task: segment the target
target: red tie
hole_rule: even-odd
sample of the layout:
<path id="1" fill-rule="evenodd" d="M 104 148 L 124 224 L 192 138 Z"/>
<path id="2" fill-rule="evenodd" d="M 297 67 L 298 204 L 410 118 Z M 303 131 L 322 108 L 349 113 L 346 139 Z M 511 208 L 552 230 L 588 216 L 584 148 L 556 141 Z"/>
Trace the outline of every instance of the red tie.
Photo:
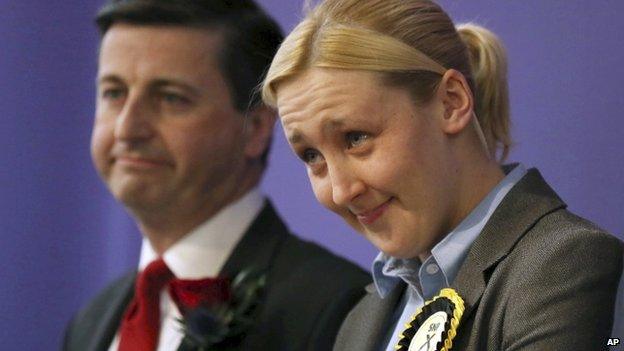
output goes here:
<path id="1" fill-rule="evenodd" d="M 135 294 L 125 313 L 120 330 L 120 342 L 118 351 L 154 351 L 157 345 L 160 328 L 160 293 L 163 288 L 174 276 L 161 258 L 149 264 L 138 277 L 135 288 Z"/>

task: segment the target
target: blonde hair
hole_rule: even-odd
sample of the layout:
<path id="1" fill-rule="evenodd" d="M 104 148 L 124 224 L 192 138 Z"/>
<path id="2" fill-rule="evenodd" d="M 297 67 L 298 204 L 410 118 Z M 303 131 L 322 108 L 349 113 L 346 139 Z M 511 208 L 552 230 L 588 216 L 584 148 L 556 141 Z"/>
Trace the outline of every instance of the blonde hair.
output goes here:
<path id="1" fill-rule="evenodd" d="M 305 17 L 285 39 L 273 60 L 262 87 L 263 100 L 270 106 L 276 107 L 276 89 L 280 82 L 296 76 L 311 67 L 366 70 L 382 73 L 385 84 L 403 87 L 409 90 L 416 102 L 426 102 L 435 91 L 444 72 L 449 69 L 455 69 L 465 76 L 475 97 L 475 112 L 491 157 L 495 157 L 499 148 L 501 162 L 507 156 L 511 142 L 509 133 L 510 125 L 505 50 L 495 35 L 486 29 L 473 24 L 461 25 L 456 29 L 451 19 L 437 4 L 429 0 L 325 0 L 307 13 Z"/>

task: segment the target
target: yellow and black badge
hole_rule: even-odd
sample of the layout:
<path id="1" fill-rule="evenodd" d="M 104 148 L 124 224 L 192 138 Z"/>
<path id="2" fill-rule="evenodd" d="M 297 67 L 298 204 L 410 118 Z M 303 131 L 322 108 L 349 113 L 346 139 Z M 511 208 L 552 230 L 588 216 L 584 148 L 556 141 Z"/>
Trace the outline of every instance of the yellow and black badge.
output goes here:
<path id="1" fill-rule="evenodd" d="M 454 289 L 446 288 L 440 291 L 440 293 L 431 300 L 426 302 L 424 306 L 418 310 L 409 323 L 406 324 L 406 329 L 403 331 L 395 348 L 398 351 L 449 351 L 452 347 L 452 341 L 456 334 L 457 329 L 464 311 L 464 304 L 463 300 Z"/>

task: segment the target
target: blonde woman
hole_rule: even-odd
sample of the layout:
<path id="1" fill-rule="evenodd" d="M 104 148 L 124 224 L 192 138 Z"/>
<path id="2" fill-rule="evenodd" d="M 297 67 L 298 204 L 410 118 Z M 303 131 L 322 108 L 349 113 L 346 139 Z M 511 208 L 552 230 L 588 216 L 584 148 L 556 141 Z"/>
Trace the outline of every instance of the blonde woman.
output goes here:
<path id="1" fill-rule="evenodd" d="M 518 164 L 500 167 L 511 146 L 505 52 L 494 34 L 476 25 L 455 26 L 442 8 L 428 0 L 326 0 L 311 11 L 286 39 L 274 59 L 263 86 L 263 100 L 277 108 L 290 145 L 305 164 L 317 201 L 336 213 L 382 251 L 373 264 L 374 285 L 345 320 L 336 343 L 335 350 L 437 350 L 443 347 L 461 350 L 594 350 L 602 348 L 611 332 L 617 288 L 622 271 L 622 244 L 615 238 L 566 210 L 566 205 L 548 185 L 537 170 Z"/>

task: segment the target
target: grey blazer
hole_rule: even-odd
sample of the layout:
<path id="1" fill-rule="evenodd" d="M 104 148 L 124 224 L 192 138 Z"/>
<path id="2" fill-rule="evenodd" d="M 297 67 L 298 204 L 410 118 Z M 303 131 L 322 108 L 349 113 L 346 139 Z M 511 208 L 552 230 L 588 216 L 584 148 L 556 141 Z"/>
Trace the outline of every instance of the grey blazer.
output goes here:
<path id="1" fill-rule="evenodd" d="M 543 179 L 537 170 L 531 169 L 512 189 L 503 200 L 471 247 L 452 286 L 464 298 L 466 306 L 452 349 L 469 351 L 528 350 L 560 350 L 591 351 L 604 349 L 612 327 L 614 305 L 618 282 L 622 274 L 622 258 L 624 247 L 618 239 L 606 233 L 589 222 L 567 211 L 564 203 Z M 348 315 L 341 328 L 334 347 L 335 351 L 352 350 L 369 351 L 382 349 L 392 314 L 405 289 L 405 285 L 399 286 L 385 299 L 380 298 L 371 284 L 367 289 L 367 293 Z"/>

